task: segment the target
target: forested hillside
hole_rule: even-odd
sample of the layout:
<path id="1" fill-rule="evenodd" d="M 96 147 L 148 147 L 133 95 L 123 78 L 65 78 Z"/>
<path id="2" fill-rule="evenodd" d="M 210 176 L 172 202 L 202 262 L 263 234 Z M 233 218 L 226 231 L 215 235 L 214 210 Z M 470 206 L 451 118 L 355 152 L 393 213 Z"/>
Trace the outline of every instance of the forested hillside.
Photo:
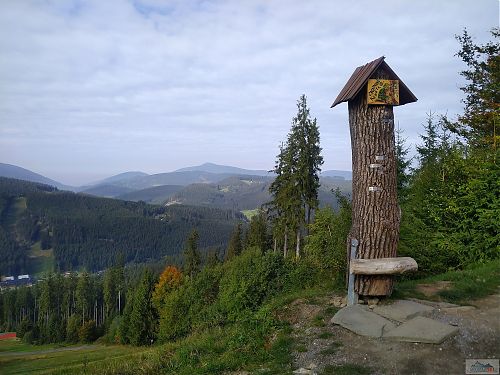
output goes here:
<path id="1" fill-rule="evenodd" d="M 110 199 L 96 198 L 84 195 L 58 191 L 48 186 L 1 178 L 0 183 L 0 235 L 2 256 L 0 262 L 0 274 L 16 274 L 29 272 L 29 253 L 32 245 L 38 243 L 42 251 L 52 249 L 56 268 L 60 271 L 76 269 L 83 267 L 91 271 L 103 269 L 111 265 L 120 253 L 126 262 L 141 262 L 178 254 L 188 233 L 195 227 L 200 234 L 200 247 L 224 247 L 236 222 L 245 218 L 239 213 L 213 208 L 180 206 L 164 207 Z"/>
<path id="2" fill-rule="evenodd" d="M 212 184 L 192 184 L 185 187 L 175 193 L 170 195 L 166 201 L 167 204 L 184 204 L 216 207 L 237 210 L 248 210 L 255 209 L 260 207 L 271 199 L 269 188 L 275 177 L 245 176 L 233 176 Z M 321 185 L 318 188 L 318 192 L 319 204 L 321 207 L 330 206 L 336 209 L 338 208 L 337 200 L 331 190 L 339 189 L 343 194 L 350 195 L 352 187 L 351 181 L 339 178 L 325 177 L 320 180 Z M 124 198 L 132 194 L 119 197 Z"/>

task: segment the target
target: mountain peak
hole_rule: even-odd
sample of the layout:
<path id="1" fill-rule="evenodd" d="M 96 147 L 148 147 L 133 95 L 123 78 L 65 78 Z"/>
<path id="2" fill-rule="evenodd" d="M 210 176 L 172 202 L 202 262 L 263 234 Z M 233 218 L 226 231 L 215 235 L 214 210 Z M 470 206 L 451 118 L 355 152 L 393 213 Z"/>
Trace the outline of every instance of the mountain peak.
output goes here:
<path id="1" fill-rule="evenodd" d="M 187 167 L 176 170 L 175 172 L 185 172 L 196 171 L 212 173 L 225 174 L 248 175 L 267 176 L 269 175 L 268 171 L 264 170 L 252 170 L 231 166 L 215 164 L 216 163 L 207 162 L 200 165 L 196 166 Z"/>

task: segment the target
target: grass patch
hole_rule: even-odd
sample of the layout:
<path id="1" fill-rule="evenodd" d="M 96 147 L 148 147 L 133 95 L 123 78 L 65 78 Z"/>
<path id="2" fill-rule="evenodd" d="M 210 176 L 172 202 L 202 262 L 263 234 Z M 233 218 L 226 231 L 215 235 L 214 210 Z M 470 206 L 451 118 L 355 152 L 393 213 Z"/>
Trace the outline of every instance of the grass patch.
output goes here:
<path id="1" fill-rule="evenodd" d="M 229 371 L 244 369 L 251 371 L 257 371 L 261 374 L 288 374 L 291 370 L 291 351 L 293 343 L 286 329 L 279 330 L 276 335 L 268 336 L 260 336 L 258 327 L 251 327 L 243 323 L 238 323 L 222 328 L 215 328 L 192 335 L 184 339 L 157 347 L 145 352 L 138 356 L 131 357 L 124 361 L 120 358 L 94 364 L 90 363 L 87 368 L 89 374 L 119 374 L 123 375 L 152 374 L 160 373 L 184 375 L 219 374 Z"/>
<path id="2" fill-rule="evenodd" d="M 311 305 L 315 305 L 317 306 L 322 305 L 322 301 L 320 299 L 319 300 L 317 295 L 313 295 L 306 298 L 306 302 Z"/>
<path id="3" fill-rule="evenodd" d="M 308 351 L 307 346 L 303 344 L 298 344 L 300 345 L 296 345 L 295 350 L 300 353 L 303 353 Z"/>
<path id="4" fill-rule="evenodd" d="M 397 283 L 392 298 L 400 298 L 415 297 L 434 300 L 439 300 L 454 303 L 465 304 L 469 302 L 495 293 L 500 283 L 500 260 L 496 260 L 487 263 L 463 270 L 457 271 L 453 271 L 419 280 L 408 280 Z M 416 290 L 419 284 L 430 284 L 439 282 L 440 281 L 451 281 L 451 287 L 447 290 L 442 290 L 431 296 L 426 296 Z"/>
<path id="5" fill-rule="evenodd" d="M 44 256 L 42 257 L 28 258 L 28 269 L 30 274 L 39 277 L 43 276 L 49 273 L 54 271 L 54 260 L 53 256 Z"/>
<path id="6" fill-rule="evenodd" d="M 260 211 L 260 209 L 255 209 L 251 210 L 243 210 L 241 211 L 249 221 L 252 217 L 258 215 Z"/>
<path id="7" fill-rule="evenodd" d="M 321 373 L 321 375 L 370 375 L 371 369 L 367 367 L 359 365 L 351 364 L 346 364 L 344 365 L 329 365 L 325 366 L 325 367 Z"/>
<path id="8" fill-rule="evenodd" d="M 342 346 L 342 344 L 337 342 L 331 342 L 328 347 L 324 349 L 319 353 L 322 355 L 332 355 L 336 353 L 338 349 Z"/>
<path id="9" fill-rule="evenodd" d="M 326 331 L 321 333 L 318 336 L 319 339 L 328 339 L 334 336 L 333 335 L 331 332 Z"/>
<path id="10" fill-rule="evenodd" d="M 121 346 L 101 346 L 93 345 L 80 350 L 76 345 L 74 349 L 48 353 L 43 352 L 31 354 L 8 355 L 0 356 L 0 366 L 2 375 L 25 374 L 72 374 L 84 373 L 89 370 L 87 373 L 91 374 L 90 368 L 97 366 L 100 363 L 116 360 L 119 358 L 123 363 L 123 359 L 139 355 L 148 349 L 142 348 L 136 348 Z M 47 346 L 41 347 L 32 346 L 32 350 L 40 350 L 47 349 Z"/>
<path id="11" fill-rule="evenodd" d="M 42 250 L 41 247 L 41 241 L 37 241 L 32 245 L 28 254 L 28 256 L 33 257 L 52 257 L 53 255 L 53 249 Z"/>
<path id="12" fill-rule="evenodd" d="M 329 306 L 324 310 L 324 314 L 327 316 L 331 316 L 330 317 L 334 315 L 338 312 L 338 308 L 337 308 L 333 306 Z"/>
<path id="13" fill-rule="evenodd" d="M 65 346 L 61 344 L 32 345 L 24 343 L 18 338 L 13 338 L 11 339 L 0 340 L 0 353 L 17 352 L 27 352 L 44 350 L 57 348 Z"/>
<path id="14" fill-rule="evenodd" d="M 318 327 L 322 327 L 326 326 L 326 324 L 324 320 L 325 319 L 324 315 L 320 313 L 315 316 L 312 321 L 312 325 Z"/>

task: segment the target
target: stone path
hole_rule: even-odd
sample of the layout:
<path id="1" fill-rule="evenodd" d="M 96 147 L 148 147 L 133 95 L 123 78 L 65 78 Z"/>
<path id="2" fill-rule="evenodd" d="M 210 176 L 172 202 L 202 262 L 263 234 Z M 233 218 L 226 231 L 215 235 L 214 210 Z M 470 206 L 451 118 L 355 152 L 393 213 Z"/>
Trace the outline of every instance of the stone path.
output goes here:
<path id="1" fill-rule="evenodd" d="M 359 335 L 377 338 L 400 341 L 440 344 L 445 340 L 458 332 L 458 328 L 448 324 L 439 322 L 421 315 L 433 313 L 434 308 L 414 301 L 406 300 L 400 300 L 391 304 L 378 306 L 371 308 L 361 305 L 356 305 L 345 307 L 338 311 L 331 320 L 331 323 L 337 324 Z"/>

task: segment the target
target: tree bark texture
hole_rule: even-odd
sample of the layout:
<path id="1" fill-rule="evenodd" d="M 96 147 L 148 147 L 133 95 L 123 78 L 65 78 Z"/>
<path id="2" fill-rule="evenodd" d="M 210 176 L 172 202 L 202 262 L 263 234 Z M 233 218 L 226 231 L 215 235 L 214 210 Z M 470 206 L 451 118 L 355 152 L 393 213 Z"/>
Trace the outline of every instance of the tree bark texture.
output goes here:
<path id="1" fill-rule="evenodd" d="M 396 165 L 393 106 L 373 105 L 367 105 L 366 90 L 362 90 L 358 96 L 349 102 L 349 121 L 351 137 L 353 181 L 352 212 L 352 225 L 348 238 L 348 255 L 351 239 L 357 239 L 359 243 L 357 254 L 357 259 L 370 259 L 396 257 L 399 236 L 400 212 L 397 196 Z M 392 294 L 393 280 L 390 275 L 356 275 L 355 290 L 360 296 L 386 296 Z M 385 78 L 384 73 L 379 71 L 377 78 Z"/>

